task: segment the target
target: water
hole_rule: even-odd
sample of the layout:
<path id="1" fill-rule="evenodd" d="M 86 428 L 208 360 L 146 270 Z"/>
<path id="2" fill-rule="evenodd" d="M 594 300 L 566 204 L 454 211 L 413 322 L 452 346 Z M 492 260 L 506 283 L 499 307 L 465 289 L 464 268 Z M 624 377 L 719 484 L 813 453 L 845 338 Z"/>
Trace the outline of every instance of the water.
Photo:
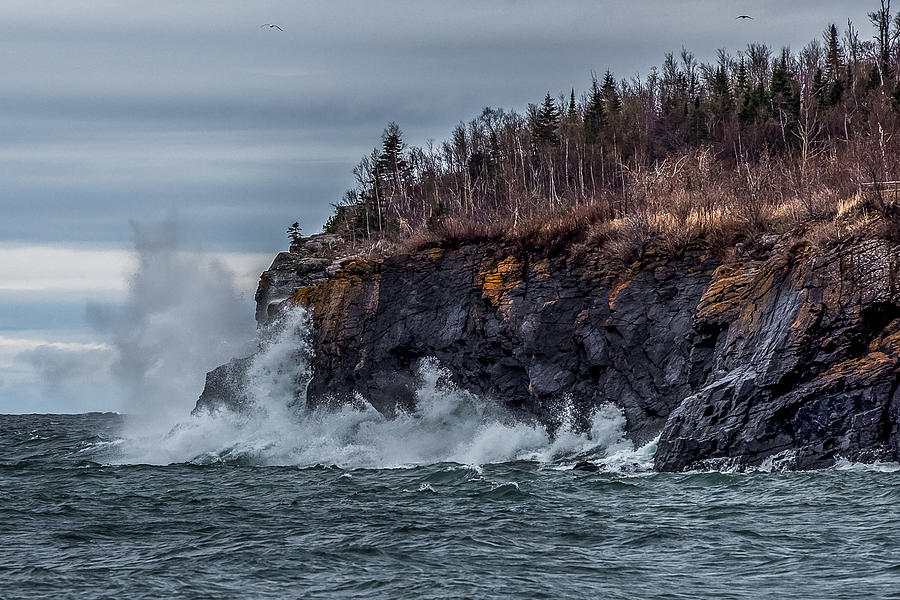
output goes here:
<path id="1" fill-rule="evenodd" d="M 550 428 L 509 415 L 491 402 L 454 387 L 450 375 L 433 359 L 420 363 L 416 410 L 386 419 L 362 398 L 335 410 L 307 410 L 304 390 L 309 378 L 309 317 L 300 310 L 261 335 L 246 381 L 249 410 L 241 414 L 222 411 L 187 417 L 194 399 L 182 397 L 182 416 L 172 421 L 146 417 L 153 405 L 127 419 L 115 414 L 0 416 L 0 598 L 574 598 L 897 598 L 900 584 L 900 464 L 860 465 L 843 462 L 831 470 L 801 473 L 777 472 L 774 460 L 768 472 L 664 474 L 652 471 L 653 442 L 637 448 L 622 436 L 624 418 L 616 406 L 597 407 L 587 428 L 576 428 L 570 402 L 561 398 L 556 421 Z M 601 466 L 594 474 L 572 468 L 585 459 Z M 166 400 L 166 415 L 179 403 L 177 397 Z"/>
<path id="2" fill-rule="evenodd" d="M 713 473 L 665 474 L 619 465 L 599 474 L 571 470 L 571 459 L 513 461 L 473 466 L 445 462 L 398 468 L 342 468 L 334 466 L 263 466 L 247 460 L 162 465 L 110 464 L 110 454 L 123 430 L 123 418 L 112 414 L 0 416 L 0 597 L 5 598 L 588 598 L 895 598 L 900 580 L 900 472 L 888 464 L 876 468 L 845 464 L 838 469 L 801 473 Z"/>

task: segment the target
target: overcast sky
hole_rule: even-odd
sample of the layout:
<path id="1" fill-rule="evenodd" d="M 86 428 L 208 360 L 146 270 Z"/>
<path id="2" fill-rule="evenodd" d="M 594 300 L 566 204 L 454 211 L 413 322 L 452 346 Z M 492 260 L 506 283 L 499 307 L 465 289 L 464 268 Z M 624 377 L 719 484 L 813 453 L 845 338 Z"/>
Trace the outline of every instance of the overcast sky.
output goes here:
<path id="1" fill-rule="evenodd" d="M 753 41 L 799 49 L 833 21 L 843 28 L 849 16 L 868 38 L 870 29 L 864 14 L 876 3 L 852 0 L 733 1 L 723 0 L 577 0 L 567 1 L 290 0 L 91 1 L 3 0 L 0 8 L 0 412 L 102 410 L 117 406 L 101 371 L 109 356 L 97 358 L 110 344 L 86 319 L 85 303 L 120 304 L 126 300 L 132 230 L 128 222 L 152 223 L 177 214 L 189 249 L 215 253 L 236 271 L 238 287 L 251 297 L 257 274 L 286 243 L 284 228 L 298 218 L 307 233 L 317 231 L 344 190 L 352 184 L 352 165 L 377 143 L 386 122 L 396 119 L 412 144 L 443 138 L 455 123 L 472 118 L 486 105 L 520 109 L 550 93 L 586 89 L 593 71 L 612 70 L 618 78 L 647 73 L 667 52 L 686 47 L 703 60 L 713 60 L 717 47 L 737 51 Z M 34 352 L 41 347 L 96 357 L 97 373 L 81 373 L 80 392 L 45 389 L 47 353 Z M 278 23 L 285 31 L 259 27 L 265 23 Z M 756 20 L 734 20 L 737 14 L 752 14 Z"/>

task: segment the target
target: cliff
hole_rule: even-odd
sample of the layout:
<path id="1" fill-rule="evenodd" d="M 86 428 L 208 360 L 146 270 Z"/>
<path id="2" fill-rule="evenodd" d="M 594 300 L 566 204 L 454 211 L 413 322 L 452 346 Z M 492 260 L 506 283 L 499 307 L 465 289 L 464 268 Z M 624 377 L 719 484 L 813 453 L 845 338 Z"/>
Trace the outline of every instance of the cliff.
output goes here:
<path id="1" fill-rule="evenodd" d="M 900 247 L 881 239 L 854 241 L 826 250 L 771 236 L 752 253 L 723 263 L 699 252 L 668 259 L 647 256 L 627 269 L 610 270 L 598 253 L 549 253 L 482 244 L 373 259 L 326 256 L 304 247 L 279 255 L 259 283 L 257 318 L 264 323 L 290 302 L 308 307 L 313 317 L 314 376 L 308 388 L 309 403 L 348 400 L 359 392 L 384 414 L 413 403 L 414 367 L 422 357 L 436 357 L 464 388 L 506 405 L 513 411 L 552 423 L 555 408 L 568 399 L 582 420 L 598 405 L 610 401 L 624 409 L 628 436 L 638 443 L 660 436 L 655 461 L 659 470 L 752 465 L 771 459 L 793 469 L 830 465 L 838 455 L 853 460 L 897 459 L 900 453 L 898 371 L 900 356 Z M 221 401 L 239 406 L 240 360 L 211 372 L 197 410 Z"/>

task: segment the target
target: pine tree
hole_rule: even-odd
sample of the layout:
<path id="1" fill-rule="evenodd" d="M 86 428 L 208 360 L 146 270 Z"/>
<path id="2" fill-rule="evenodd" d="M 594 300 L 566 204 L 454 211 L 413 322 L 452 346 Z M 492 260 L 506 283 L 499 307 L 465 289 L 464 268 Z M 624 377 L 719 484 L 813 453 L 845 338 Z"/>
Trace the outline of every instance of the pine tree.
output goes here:
<path id="1" fill-rule="evenodd" d="M 575 99 L 574 88 L 572 88 L 571 91 L 570 99 L 567 116 L 570 122 L 575 122 L 578 118 L 576 103 Z"/>
<path id="2" fill-rule="evenodd" d="M 800 106 L 800 100 L 799 89 L 788 67 L 787 53 L 784 52 L 773 68 L 770 89 L 771 104 L 773 115 L 778 118 L 786 117 L 794 118 L 799 114 Z"/>
<path id="3" fill-rule="evenodd" d="M 592 83 L 592 89 L 589 101 L 585 110 L 584 125 L 586 138 L 589 143 L 595 143 L 599 141 L 600 134 L 606 123 L 602 96 L 595 77 Z"/>
<path id="4" fill-rule="evenodd" d="M 845 88 L 845 84 L 841 77 L 843 70 L 843 51 L 836 26 L 832 24 L 825 32 L 825 40 L 827 45 L 825 70 L 822 83 L 822 97 L 819 102 L 824 106 L 834 106 L 840 103 Z"/>
<path id="5" fill-rule="evenodd" d="M 560 111 L 553 100 L 549 92 L 548 92 L 542 104 L 536 109 L 534 117 L 534 134 L 536 141 L 540 144 L 547 144 L 554 145 L 558 143 L 559 139 L 557 130 L 559 125 L 560 115 Z"/>
<path id="6" fill-rule="evenodd" d="M 830 80 L 835 80 L 839 78 L 843 61 L 843 52 L 837 28 L 833 23 L 825 32 L 825 38 L 827 49 L 826 53 L 825 76 Z"/>
<path id="7" fill-rule="evenodd" d="M 382 150 L 377 162 L 377 167 L 379 172 L 388 176 L 398 184 L 402 183 L 406 178 L 409 173 L 409 166 L 404 155 L 405 154 L 406 146 L 402 139 L 402 133 L 397 123 L 392 121 L 383 132 L 382 139 Z"/>
<path id="8" fill-rule="evenodd" d="M 617 90 L 616 83 L 611 73 L 608 69 L 605 74 L 601 91 L 604 101 L 606 114 L 616 114 L 622 111 L 622 102 Z"/>
<path id="9" fill-rule="evenodd" d="M 764 111 L 768 103 L 768 96 L 765 86 L 760 82 L 753 88 L 746 92 L 739 114 L 739 118 L 742 125 L 749 125 L 755 123 Z"/>
<path id="10" fill-rule="evenodd" d="M 746 93 L 749 88 L 749 84 L 745 61 L 741 59 L 737 73 L 735 86 L 737 94 L 742 95 Z"/>
<path id="11" fill-rule="evenodd" d="M 291 244 L 296 244 L 303 239 L 301 227 L 298 221 L 295 221 L 292 225 L 287 228 L 286 232 L 290 240 Z"/>
<path id="12" fill-rule="evenodd" d="M 828 92 L 829 86 L 825 79 L 825 77 L 821 68 L 817 68 L 813 78 L 813 93 L 819 105 L 824 108 L 829 106 L 830 95 Z"/>
<path id="13" fill-rule="evenodd" d="M 734 99 L 730 87 L 730 83 L 727 75 L 724 69 L 720 66 L 716 71 L 713 78 L 711 87 L 712 105 L 714 110 L 719 117 L 725 117 L 733 111 L 734 107 Z"/>

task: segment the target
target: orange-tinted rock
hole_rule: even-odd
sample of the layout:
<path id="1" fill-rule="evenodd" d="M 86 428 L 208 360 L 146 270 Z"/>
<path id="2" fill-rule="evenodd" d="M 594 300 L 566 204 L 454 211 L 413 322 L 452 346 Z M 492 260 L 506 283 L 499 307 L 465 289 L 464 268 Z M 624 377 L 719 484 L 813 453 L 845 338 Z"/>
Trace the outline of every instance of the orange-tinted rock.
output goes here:
<path id="1" fill-rule="evenodd" d="M 722 465 L 757 465 L 776 455 L 784 466 L 807 468 L 828 465 L 839 455 L 850 459 L 897 459 L 900 451 L 900 304 L 898 247 L 882 240 L 864 241 L 823 252 L 781 240 L 764 255 L 719 265 L 696 255 L 635 265 L 635 269 L 612 276 L 590 252 L 578 259 L 512 250 L 486 244 L 451 250 L 434 249 L 377 260 L 351 259 L 325 264 L 283 252 L 261 279 L 257 313 L 261 321 L 275 318 L 283 307 L 294 303 L 310 308 L 313 318 L 314 376 L 308 387 L 309 402 L 349 401 L 359 393 L 386 415 L 415 402 L 415 365 L 424 357 L 435 357 L 449 369 L 460 386 L 519 412 L 553 423 L 555 409 L 568 397 L 583 423 L 594 407 L 609 401 L 621 406 L 626 416 L 628 436 L 640 443 L 660 434 L 656 465 L 668 471 Z M 226 398 L 234 371 L 215 371 L 207 387 Z"/>

